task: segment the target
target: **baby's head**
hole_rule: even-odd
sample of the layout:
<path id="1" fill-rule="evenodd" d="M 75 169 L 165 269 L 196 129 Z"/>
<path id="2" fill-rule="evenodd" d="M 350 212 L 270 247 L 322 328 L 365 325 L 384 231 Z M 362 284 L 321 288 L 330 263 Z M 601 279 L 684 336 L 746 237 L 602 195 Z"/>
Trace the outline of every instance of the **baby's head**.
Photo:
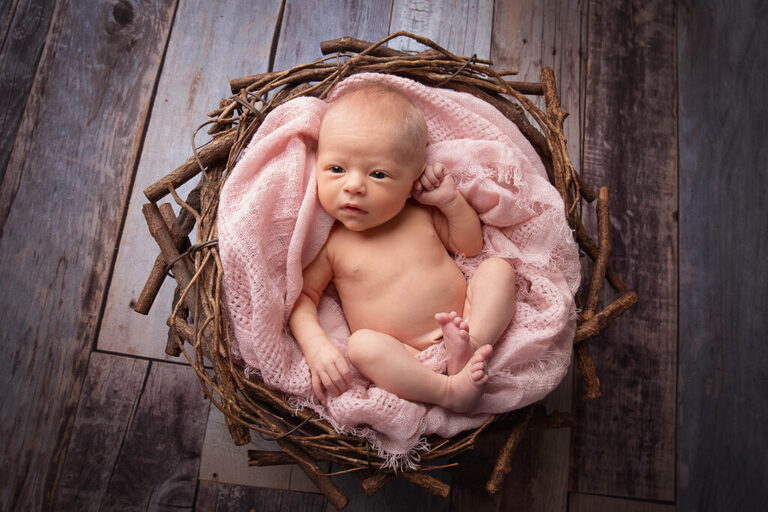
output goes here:
<path id="1" fill-rule="evenodd" d="M 318 197 L 324 209 L 351 230 L 360 231 L 381 225 L 395 217 L 403 208 L 412 191 L 413 184 L 423 171 L 426 152 L 427 129 L 422 114 L 405 94 L 394 88 L 376 83 L 365 83 L 346 92 L 329 107 L 321 126 L 318 143 L 317 160 Z"/>

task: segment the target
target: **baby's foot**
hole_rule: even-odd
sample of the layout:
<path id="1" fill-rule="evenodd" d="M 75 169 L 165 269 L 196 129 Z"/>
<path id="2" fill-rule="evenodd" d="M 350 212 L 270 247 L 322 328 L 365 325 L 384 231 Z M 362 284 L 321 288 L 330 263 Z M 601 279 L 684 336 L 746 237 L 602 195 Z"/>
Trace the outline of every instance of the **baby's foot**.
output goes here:
<path id="1" fill-rule="evenodd" d="M 460 372 L 452 376 L 448 377 L 448 398 L 446 407 L 456 412 L 465 412 L 471 409 L 476 403 L 486 388 L 488 377 L 486 373 L 486 360 L 491 354 L 493 349 L 491 345 L 484 345 L 475 351 Z"/>
<path id="2" fill-rule="evenodd" d="M 447 375 L 454 375 L 460 372 L 472 355 L 473 351 L 470 341 L 468 323 L 455 312 L 449 313 L 439 313 L 435 315 L 435 318 L 441 326 L 447 355 Z"/>

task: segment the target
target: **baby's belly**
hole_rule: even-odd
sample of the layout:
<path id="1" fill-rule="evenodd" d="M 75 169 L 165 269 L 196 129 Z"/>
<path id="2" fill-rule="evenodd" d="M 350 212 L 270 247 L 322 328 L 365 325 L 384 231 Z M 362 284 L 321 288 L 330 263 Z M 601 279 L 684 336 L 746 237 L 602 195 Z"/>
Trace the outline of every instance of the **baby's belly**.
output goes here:
<path id="1" fill-rule="evenodd" d="M 371 280 L 368 286 L 353 286 L 354 291 L 347 291 L 343 284 L 337 285 L 342 301 L 344 312 L 352 332 L 361 329 L 370 329 L 388 334 L 421 351 L 434 343 L 442 335 L 439 325 L 434 318 L 435 313 L 453 311 L 462 312 L 466 293 L 466 280 L 462 273 L 450 257 L 446 257 L 440 265 L 417 269 L 413 268 L 386 276 L 382 279 Z"/>

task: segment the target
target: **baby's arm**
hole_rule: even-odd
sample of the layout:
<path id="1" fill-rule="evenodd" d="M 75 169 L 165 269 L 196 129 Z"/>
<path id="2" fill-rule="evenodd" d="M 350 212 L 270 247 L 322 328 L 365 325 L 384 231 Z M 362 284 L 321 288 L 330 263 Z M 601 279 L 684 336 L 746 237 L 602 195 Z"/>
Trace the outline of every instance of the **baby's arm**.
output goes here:
<path id="1" fill-rule="evenodd" d="M 471 257 L 480 253 L 483 243 L 481 223 L 476 212 L 467 202 L 458 190 L 451 174 L 442 164 L 427 165 L 421 176 L 414 184 L 413 197 L 422 204 L 435 206 L 438 211 L 433 216 L 437 232 L 446 247 L 454 254 L 461 253 Z"/>
<path id="2" fill-rule="evenodd" d="M 289 319 L 289 326 L 310 367 L 313 390 L 320 400 L 326 401 L 326 390 L 334 394 L 340 394 L 348 389 L 352 381 L 351 371 L 343 354 L 328 338 L 319 324 L 317 308 L 322 293 L 332 279 L 332 269 L 326 246 L 303 272 L 303 291 L 295 304 Z"/>

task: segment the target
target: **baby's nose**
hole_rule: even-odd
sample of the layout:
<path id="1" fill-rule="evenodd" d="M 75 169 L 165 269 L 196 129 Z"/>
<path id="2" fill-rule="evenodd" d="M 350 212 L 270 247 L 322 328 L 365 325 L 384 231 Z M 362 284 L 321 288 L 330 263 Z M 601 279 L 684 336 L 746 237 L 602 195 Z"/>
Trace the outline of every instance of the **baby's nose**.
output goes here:
<path id="1" fill-rule="evenodd" d="M 349 193 L 365 193 L 365 183 L 363 177 L 357 173 L 351 172 L 353 173 L 349 173 L 346 180 L 344 189 Z"/>

